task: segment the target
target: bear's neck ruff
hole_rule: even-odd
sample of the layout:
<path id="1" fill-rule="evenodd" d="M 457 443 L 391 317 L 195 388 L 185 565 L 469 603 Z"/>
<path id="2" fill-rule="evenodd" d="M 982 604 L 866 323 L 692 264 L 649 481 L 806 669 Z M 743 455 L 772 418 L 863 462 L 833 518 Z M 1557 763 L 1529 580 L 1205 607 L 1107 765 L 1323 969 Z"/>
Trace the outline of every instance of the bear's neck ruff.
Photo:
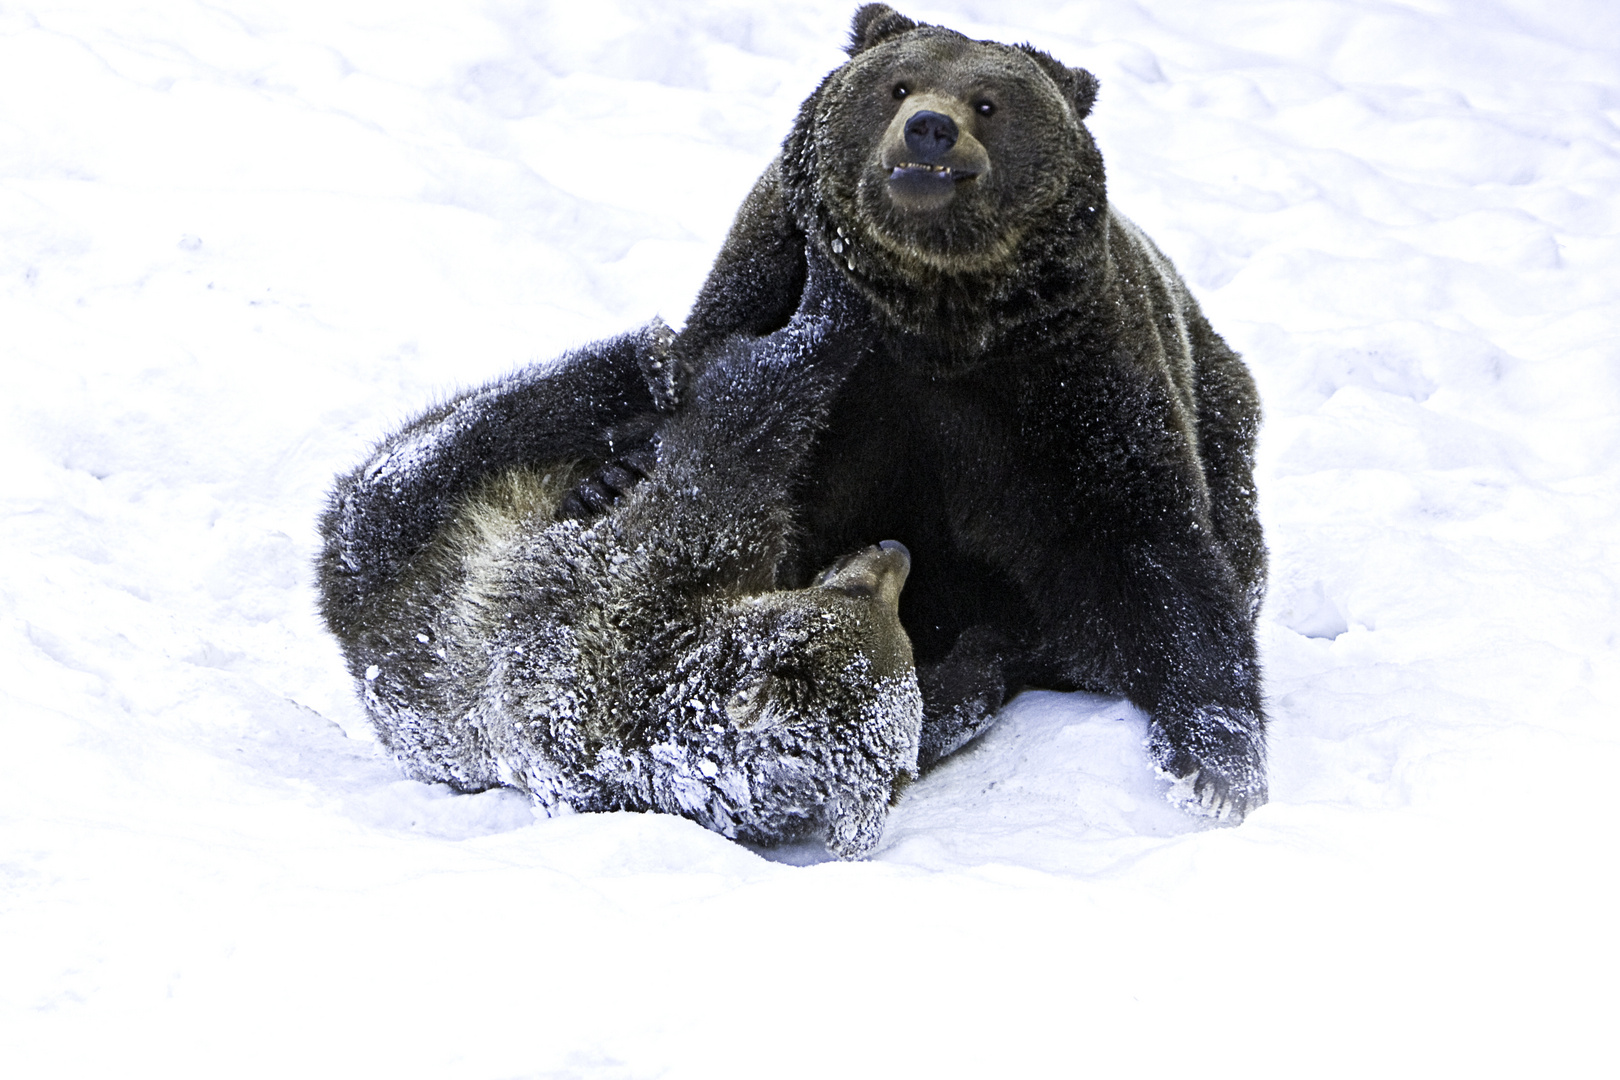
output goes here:
<path id="1" fill-rule="evenodd" d="M 838 223 L 824 205 L 816 203 L 803 226 L 811 241 L 864 296 L 885 328 L 908 345 L 899 352 L 925 360 L 946 373 L 971 368 L 989 360 L 998 343 L 1014 332 L 1032 330 L 1032 324 L 1073 311 L 1097 273 L 1103 273 L 1106 247 L 1101 235 L 1106 214 L 1095 197 L 1083 201 L 1065 198 L 1053 210 L 1053 219 L 1066 223 L 1009 241 L 1006 256 L 987 259 L 977 267 L 943 268 L 940 260 L 895 250 L 859 227 Z"/>

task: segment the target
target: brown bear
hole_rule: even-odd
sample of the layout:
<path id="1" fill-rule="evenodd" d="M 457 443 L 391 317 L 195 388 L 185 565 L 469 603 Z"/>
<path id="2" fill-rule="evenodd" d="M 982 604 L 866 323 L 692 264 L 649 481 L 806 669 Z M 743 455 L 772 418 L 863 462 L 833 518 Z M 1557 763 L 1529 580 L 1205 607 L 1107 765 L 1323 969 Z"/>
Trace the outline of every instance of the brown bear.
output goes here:
<path id="1" fill-rule="evenodd" d="M 1235 820 L 1266 800 L 1263 700 L 1253 632 L 1266 566 L 1251 472 L 1261 408 L 1245 365 L 1211 328 L 1167 258 L 1108 202 L 1102 158 L 1084 124 L 1099 89 L 1096 78 L 1031 47 L 976 41 L 872 3 L 856 11 L 847 61 L 807 99 L 780 155 L 747 198 L 676 345 L 683 367 L 701 371 L 706 354 L 731 334 L 768 334 L 794 311 L 810 251 L 834 260 L 877 319 L 877 347 L 840 389 L 795 500 L 804 525 L 788 581 L 878 535 L 903 540 L 915 560 L 900 614 L 913 642 L 925 703 L 922 761 L 927 766 L 982 731 L 1007 696 L 1026 686 L 1093 689 L 1127 696 L 1152 716 L 1152 754 L 1189 810 Z"/>
<path id="2" fill-rule="evenodd" d="M 910 562 L 905 548 L 893 541 L 844 555 L 804 587 L 780 588 L 778 572 L 794 521 L 787 502 L 836 386 L 866 349 L 871 332 L 839 318 L 840 303 L 806 296 L 804 311 L 781 332 L 717 349 L 693 386 L 694 402 L 662 426 L 653 478 L 590 523 L 559 518 L 556 507 L 581 467 L 568 441 L 503 470 L 488 472 L 479 447 L 519 439 L 501 406 L 517 398 L 556 435 L 582 405 L 577 379 L 595 382 L 617 368 L 656 374 L 668 350 L 662 326 L 582 350 L 560 362 L 457 398 L 386 440 L 367 463 L 340 479 L 321 526 L 326 545 L 318 568 L 324 617 L 340 642 L 378 737 L 412 777 L 469 791 L 505 784 L 527 790 L 546 811 L 653 810 L 684 815 L 728 836 L 765 844 L 820 837 L 839 858 L 864 856 L 880 838 L 890 803 L 915 770 L 922 703 L 897 605 Z M 434 520 L 426 539 L 408 540 L 430 509 Z"/>

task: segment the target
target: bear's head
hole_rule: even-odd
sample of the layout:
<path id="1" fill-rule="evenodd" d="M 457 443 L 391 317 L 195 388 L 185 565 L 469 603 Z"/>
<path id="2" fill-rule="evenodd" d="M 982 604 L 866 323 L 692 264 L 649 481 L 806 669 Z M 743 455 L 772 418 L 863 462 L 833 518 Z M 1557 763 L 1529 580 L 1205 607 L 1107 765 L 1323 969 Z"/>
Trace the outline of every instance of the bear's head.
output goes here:
<path id="1" fill-rule="evenodd" d="M 808 588 L 765 592 L 727 599 L 704 619 L 703 642 L 684 652 L 670 690 L 675 694 L 659 711 L 677 721 L 651 751 L 672 767 L 664 774 L 686 789 L 663 793 L 684 811 L 728 835 L 766 842 L 820 837 L 839 858 L 859 858 L 880 838 L 891 801 L 915 774 L 922 710 L 909 641 L 898 617 L 898 599 L 911 562 L 903 545 L 890 541 L 840 560 Z"/>
<path id="2" fill-rule="evenodd" d="M 1106 204 L 1101 157 L 1083 123 L 1097 92 L 1096 78 L 1031 47 L 976 41 L 945 28 L 916 23 L 882 4 L 868 4 L 855 13 L 847 63 L 832 72 L 805 105 L 784 149 L 782 170 L 790 204 L 812 243 L 851 277 L 900 328 L 973 349 L 996 329 L 985 321 L 1015 322 L 1061 298 L 1047 295 L 1052 289 L 1073 290 L 1076 264 L 1088 248 L 1101 245 Z"/>

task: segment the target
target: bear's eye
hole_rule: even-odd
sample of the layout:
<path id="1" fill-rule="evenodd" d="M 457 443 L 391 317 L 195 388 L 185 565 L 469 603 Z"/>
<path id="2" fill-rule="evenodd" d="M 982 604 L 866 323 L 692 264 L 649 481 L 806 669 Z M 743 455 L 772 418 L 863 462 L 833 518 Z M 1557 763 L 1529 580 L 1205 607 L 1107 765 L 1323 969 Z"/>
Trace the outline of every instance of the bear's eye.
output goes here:
<path id="1" fill-rule="evenodd" d="M 909 92 L 909 88 L 903 83 L 899 83 L 893 88 L 892 95 L 895 100 L 900 100 L 906 97 Z"/>
<path id="2" fill-rule="evenodd" d="M 981 116 L 988 117 L 995 113 L 996 107 L 993 103 L 987 100 L 982 100 L 974 104 L 975 111 Z"/>

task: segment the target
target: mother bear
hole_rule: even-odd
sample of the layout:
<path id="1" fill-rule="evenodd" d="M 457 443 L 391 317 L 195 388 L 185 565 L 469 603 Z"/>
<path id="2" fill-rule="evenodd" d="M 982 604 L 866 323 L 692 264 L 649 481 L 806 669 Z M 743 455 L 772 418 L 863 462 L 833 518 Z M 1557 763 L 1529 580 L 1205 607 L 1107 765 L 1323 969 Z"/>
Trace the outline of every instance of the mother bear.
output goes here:
<path id="1" fill-rule="evenodd" d="M 674 349 L 676 362 L 639 379 L 607 371 L 573 411 L 526 417 L 515 400 L 508 435 L 459 448 L 449 432 L 445 452 L 490 472 L 521 464 L 537 433 L 574 436 L 573 452 L 596 471 L 567 501 L 576 516 L 593 515 L 657 465 L 657 428 L 720 342 L 734 335 L 765 336 L 786 324 L 798 306 L 811 247 L 835 263 L 873 317 L 873 346 L 839 390 L 794 496 L 798 527 L 778 579 L 801 587 L 840 556 L 890 537 L 910 548 L 913 568 L 899 610 L 913 647 L 925 710 L 919 765 L 926 767 L 982 732 L 1008 697 L 1026 686 L 1122 693 L 1151 716 L 1151 754 L 1190 811 L 1235 821 L 1265 800 L 1264 713 L 1253 627 L 1264 587 L 1265 558 L 1251 473 L 1260 406 L 1250 373 L 1209 325 L 1165 256 L 1107 201 L 1102 159 L 1084 124 L 1098 90 L 1095 78 L 1031 47 L 979 42 L 870 3 L 855 13 L 848 59 L 805 102 L 781 152 L 746 200 Z M 445 493 L 402 493 L 418 501 L 421 538 L 433 529 Z"/>

